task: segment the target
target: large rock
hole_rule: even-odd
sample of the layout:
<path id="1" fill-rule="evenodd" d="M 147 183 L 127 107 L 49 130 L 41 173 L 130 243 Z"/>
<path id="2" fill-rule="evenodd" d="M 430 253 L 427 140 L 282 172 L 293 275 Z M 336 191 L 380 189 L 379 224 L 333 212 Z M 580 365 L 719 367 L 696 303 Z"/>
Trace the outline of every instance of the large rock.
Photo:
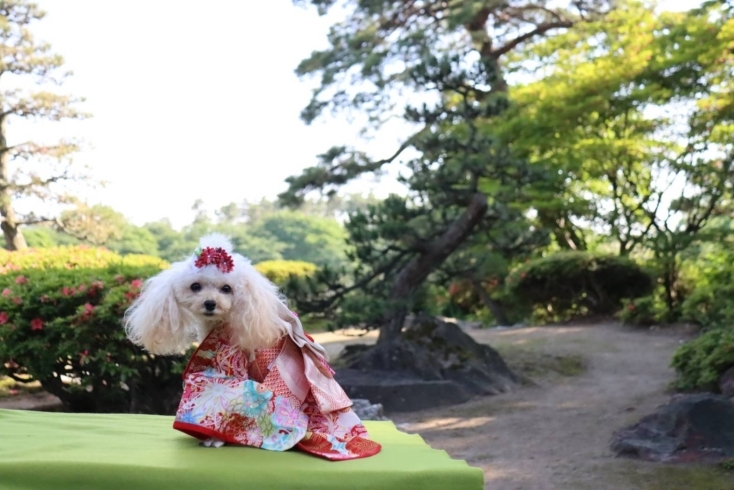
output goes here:
<path id="1" fill-rule="evenodd" d="M 646 460 L 672 462 L 715 461 L 734 456 L 734 405 L 726 396 L 709 394 L 677 395 L 667 404 L 659 408 L 657 412 L 642 418 L 637 424 L 619 431 L 614 435 L 612 448 L 618 455 L 641 458 Z"/>
<path id="2" fill-rule="evenodd" d="M 352 409 L 361 420 L 373 420 L 380 421 L 389 420 L 384 414 L 382 405 L 378 403 L 374 404 L 366 399 L 352 399 Z"/>
<path id="3" fill-rule="evenodd" d="M 408 411 L 455 404 L 465 402 L 474 396 L 499 394 L 510 390 L 518 384 L 519 380 L 509 369 L 498 353 L 488 345 L 477 343 L 458 326 L 430 316 L 418 316 L 412 320 L 398 341 L 371 347 L 359 345 L 346 347 L 342 358 L 348 368 L 338 370 L 336 378 L 351 397 L 364 398 L 381 404 L 389 411 Z"/>
<path id="4" fill-rule="evenodd" d="M 723 375 L 719 378 L 718 385 L 720 390 L 722 394 L 728 397 L 734 397 L 734 366 L 725 371 Z"/>

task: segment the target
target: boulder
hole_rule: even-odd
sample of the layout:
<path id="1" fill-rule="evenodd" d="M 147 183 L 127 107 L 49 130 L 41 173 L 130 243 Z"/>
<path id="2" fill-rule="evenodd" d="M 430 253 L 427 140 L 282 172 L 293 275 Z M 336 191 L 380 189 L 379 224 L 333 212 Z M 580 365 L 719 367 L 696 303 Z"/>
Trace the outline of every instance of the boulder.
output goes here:
<path id="1" fill-rule="evenodd" d="M 678 462 L 713 462 L 734 456 L 734 405 L 727 396 L 710 394 L 695 394 L 691 395 L 677 395 L 667 404 L 662 406 L 654 413 L 644 417 L 634 425 L 616 432 L 613 439 L 612 450 L 619 455 L 653 461 Z"/>
<path id="2" fill-rule="evenodd" d="M 382 404 L 389 411 L 409 411 L 462 403 L 478 395 L 492 395 L 509 391 L 519 384 L 519 379 L 507 366 L 499 354 L 488 345 L 478 343 L 455 324 L 425 315 L 419 315 L 412 319 L 398 340 L 387 344 L 347 346 L 342 356 L 342 362 L 347 367 L 338 371 L 336 378 L 351 397 L 365 398 Z"/>
<path id="3" fill-rule="evenodd" d="M 722 394 L 728 397 L 734 397 L 734 367 L 727 369 L 720 378 L 718 382 L 718 386 Z"/>
<path id="4" fill-rule="evenodd" d="M 383 407 L 380 403 L 374 404 L 366 399 L 358 399 L 352 399 L 353 404 L 351 408 L 362 420 L 390 420 L 383 414 Z"/>

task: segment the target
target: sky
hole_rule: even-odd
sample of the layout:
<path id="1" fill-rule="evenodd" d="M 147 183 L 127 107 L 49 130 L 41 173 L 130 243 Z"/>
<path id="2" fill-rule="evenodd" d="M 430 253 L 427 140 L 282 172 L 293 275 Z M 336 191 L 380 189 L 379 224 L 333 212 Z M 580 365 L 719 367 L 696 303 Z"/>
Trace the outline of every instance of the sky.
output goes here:
<path id="1" fill-rule="evenodd" d="M 177 228 L 192 221 L 192 204 L 199 198 L 212 211 L 228 203 L 273 198 L 287 187 L 285 179 L 316 163 L 316 156 L 336 144 L 355 144 L 359 128 L 344 118 L 326 118 L 308 127 L 298 116 L 307 103 L 315 81 L 301 80 L 294 73 L 297 64 L 314 50 L 325 48 L 330 18 L 319 17 L 314 10 L 294 7 L 291 0 L 268 0 L 264 2 L 225 0 L 198 2 L 187 0 L 129 0 L 122 2 L 91 0 L 36 0 L 47 16 L 31 28 L 37 39 L 50 42 L 74 73 L 59 90 L 87 98 L 80 108 L 94 115 L 90 119 L 49 124 L 9 123 L 9 142 L 70 136 L 83 139 L 85 148 L 75 156 L 75 164 L 88 165 L 95 179 L 108 182 L 104 187 L 78 187 L 75 192 L 91 204 L 107 204 L 138 225 L 168 217 Z M 367 147 L 377 157 L 391 154 L 400 135 L 385 131 Z M 389 180 L 363 182 L 353 189 L 383 195 L 400 187 Z M 698 2 L 690 0 L 665 1 L 666 7 L 681 9 Z"/>
<path id="2" fill-rule="evenodd" d="M 325 44 L 329 19 L 321 18 L 314 11 L 292 6 L 291 0 L 269 0 L 265 2 L 210 0 L 204 2 L 161 0 L 150 1 L 42 0 L 38 3 L 48 14 L 31 28 L 37 39 L 48 41 L 66 61 L 66 67 L 74 72 L 59 90 L 87 98 L 80 107 L 94 116 L 86 120 L 44 124 L 10 123 L 10 142 L 36 138 L 49 140 L 59 136 L 81 137 L 86 148 L 75 157 L 75 164 L 88 165 L 96 179 L 108 182 L 104 188 L 79 188 L 78 193 L 91 203 L 109 204 L 137 225 L 167 217 L 178 227 L 191 221 L 193 201 L 201 199 L 212 210 L 231 202 L 256 201 L 264 197 L 272 198 L 287 188 L 285 179 L 316 163 L 316 156 L 335 144 L 355 142 L 358 129 L 343 119 L 330 119 L 307 126 L 299 118 L 299 112 L 307 104 L 314 81 L 299 80 L 294 71 L 300 60 Z"/>

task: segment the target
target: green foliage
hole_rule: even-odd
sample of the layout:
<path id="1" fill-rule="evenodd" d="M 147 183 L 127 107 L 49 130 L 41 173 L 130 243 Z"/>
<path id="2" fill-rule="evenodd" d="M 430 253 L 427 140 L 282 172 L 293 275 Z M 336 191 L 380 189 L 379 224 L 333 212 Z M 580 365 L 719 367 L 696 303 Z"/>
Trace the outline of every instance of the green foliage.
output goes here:
<path id="1" fill-rule="evenodd" d="M 267 261 L 256 264 L 255 267 L 259 272 L 267 277 L 271 281 L 278 285 L 282 286 L 290 279 L 300 279 L 311 276 L 317 269 L 317 265 L 303 261 L 295 261 L 278 260 L 274 261 Z"/>
<path id="2" fill-rule="evenodd" d="M 678 374 L 678 379 L 675 384 L 679 390 L 705 390 L 718 391 L 717 382 L 720 376 L 728 369 L 734 366 L 734 329 L 728 328 L 717 328 L 706 331 L 696 338 L 681 346 L 674 355 L 672 363 Z"/>
<path id="3" fill-rule="evenodd" d="M 706 327 L 729 327 L 734 326 L 734 255 L 729 248 L 732 244 L 724 242 L 723 246 L 707 246 L 702 255 L 693 260 L 683 272 L 685 278 L 688 279 L 690 291 L 682 303 L 681 312 L 683 321 L 693 322 Z"/>
<path id="4" fill-rule="evenodd" d="M 26 240 L 27 244 L 30 248 L 47 248 L 66 245 L 79 245 L 79 240 L 55 229 L 47 226 L 31 226 L 23 228 L 23 235 Z"/>
<path id="5" fill-rule="evenodd" d="M 158 357 L 147 354 L 126 339 L 121 321 L 124 312 L 138 293 L 144 279 L 160 271 L 166 265 L 160 259 L 141 256 L 120 256 L 110 251 L 80 247 L 70 247 L 40 251 L 6 252 L 2 255 L 3 273 L 0 280 L 0 372 L 21 381 L 36 380 L 48 391 L 56 395 L 73 411 L 170 413 L 175 407 L 180 389 L 180 376 L 186 359 L 180 357 Z"/>
<path id="6" fill-rule="evenodd" d="M 135 254 L 150 255 L 154 256 L 158 254 L 158 246 L 156 238 L 150 231 L 145 228 L 127 224 L 122 227 L 119 238 L 112 239 L 106 242 L 105 247 L 122 255 Z"/>
<path id="7" fill-rule="evenodd" d="M 720 468 L 728 472 L 734 472 L 734 458 L 729 458 L 723 461 L 722 461 L 718 464 Z"/>
<path id="8" fill-rule="evenodd" d="M 112 240 L 118 240 L 122 237 L 123 229 L 127 223 L 125 216 L 108 206 L 100 205 L 89 206 L 83 203 L 78 203 L 76 208 L 62 212 L 59 221 L 64 232 L 82 242 L 97 246 L 101 246 Z"/>
<path id="9" fill-rule="evenodd" d="M 346 258 L 346 233 L 344 229 L 335 219 L 316 216 L 311 216 L 295 211 L 279 211 L 265 217 L 254 224 L 251 231 L 257 235 L 272 237 L 278 242 L 284 245 L 279 252 L 284 260 L 298 260 L 321 265 L 338 265 L 344 262 Z"/>
<path id="10" fill-rule="evenodd" d="M 531 261 L 514 270 L 507 279 L 507 286 L 510 293 L 536 308 L 541 319 L 556 321 L 579 315 L 597 314 L 602 315 L 610 314 L 618 310 L 623 299 L 640 297 L 650 293 L 652 289 L 652 280 L 637 264 L 628 258 L 581 252 L 561 252 Z"/>
<path id="11" fill-rule="evenodd" d="M 734 38 L 734 10 L 726 7 L 724 2 L 708 2 L 705 8 L 684 13 L 657 13 L 648 2 L 624 1 L 602 19 L 582 23 L 558 36 L 543 38 L 509 61 L 512 69 L 521 70 L 530 65 L 536 69 L 533 82 L 510 88 L 513 108 L 506 113 L 499 131 L 517 155 L 553 170 L 549 187 L 556 186 L 555 197 L 538 203 L 538 211 L 544 226 L 553 231 L 561 247 L 584 244 L 574 239 L 578 228 L 592 222 L 613 238 L 621 256 L 643 248 L 652 249 L 663 270 L 668 307 L 675 308 L 676 259 L 711 218 L 728 213 L 726 205 L 734 179 L 730 143 L 734 129 L 731 90 L 733 78 L 728 67 L 734 59 L 730 48 Z"/>
<path id="12" fill-rule="evenodd" d="M 143 226 L 153 236 L 157 243 L 157 255 L 169 262 L 174 262 L 182 260 L 192 253 L 197 246 L 197 242 L 187 237 L 182 233 L 174 229 L 169 220 L 162 220 L 160 221 L 148 223 Z"/>
<path id="13" fill-rule="evenodd" d="M 617 313 L 617 317 L 626 325 L 639 326 L 645 327 L 655 325 L 663 322 L 666 317 L 666 307 L 660 296 L 655 294 L 632 299 L 622 298 L 622 309 Z"/>
<path id="14" fill-rule="evenodd" d="M 118 264 L 124 266 L 151 266 L 160 269 L 166 265 L 165 261 L 155 257 L 132 255 L 122 257 L 116 253 L 102 248 L 95 248 L 81 245 L 35 249 L 28 249 L 21 251 L 12 252 L 5 250 L 0 250 L 0 274 L 5 274 L 10 272 L 31 269 L 49 270 L 54 269 L 92 269 L 103 268 L 110 264 Z"/>

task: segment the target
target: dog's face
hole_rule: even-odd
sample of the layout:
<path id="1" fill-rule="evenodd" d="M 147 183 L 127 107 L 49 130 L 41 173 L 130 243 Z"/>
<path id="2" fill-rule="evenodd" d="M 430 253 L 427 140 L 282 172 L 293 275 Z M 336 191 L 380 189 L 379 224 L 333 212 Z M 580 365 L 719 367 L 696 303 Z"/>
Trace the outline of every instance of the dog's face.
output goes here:
<path id="1" fill-rule="evenodd" d="M 234 297 L 236 293 L 233 281 L 227 281 L 234 278 L 224 275 L 202 272 L 198 273 L 187 274 L 185 280 L 176 283 L 174 293 L 176 300 L 180 307 L 189 311 L 204 323 L 219 323 L 226 320 L 233 305 Z"/>

